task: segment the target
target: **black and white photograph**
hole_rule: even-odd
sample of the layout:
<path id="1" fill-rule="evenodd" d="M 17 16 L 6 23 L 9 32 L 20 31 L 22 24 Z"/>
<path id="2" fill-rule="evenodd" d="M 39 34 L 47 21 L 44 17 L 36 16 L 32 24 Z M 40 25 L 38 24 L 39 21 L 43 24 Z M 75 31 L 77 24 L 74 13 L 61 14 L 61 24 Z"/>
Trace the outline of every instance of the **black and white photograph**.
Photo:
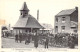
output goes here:
<path id="1" fill-rule="evenodd" d="M 79 17 L 79 6 L 80 0 L 0 0 L 0 25 L 1 35 L 0 33 L 1 37 L 1 48 L 28 48 L 32 49 L 33 48 L 37 49 L 39 48 L 48 49 L 52 48 L 50 49 L 56 49 L 54 50 L 60 49 L 64 50 L 64 49 L 68 50 L 66 49 L 78 49 L 79 45 L 78 47 L 78 37 L 79 39 L 78 34 L 79 36 L 78 31 L 79 33 L 78 29 L 79 25 L 78 27 Z"/>

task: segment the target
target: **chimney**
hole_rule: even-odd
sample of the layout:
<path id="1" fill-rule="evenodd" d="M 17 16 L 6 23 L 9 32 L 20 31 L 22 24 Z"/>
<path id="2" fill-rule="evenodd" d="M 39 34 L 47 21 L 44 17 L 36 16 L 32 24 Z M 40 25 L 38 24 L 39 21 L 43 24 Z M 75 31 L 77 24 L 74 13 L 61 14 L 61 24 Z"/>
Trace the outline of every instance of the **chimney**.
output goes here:
<path id="1" fill-rule="evenodd" d="M 75 8 L 78 12 L 78 7 L 76 7 Z"/>
<path id="2" fill-rule="evenodd" d="M 39 10 L 37 10 L 37 21 L 39 21 Z"/>

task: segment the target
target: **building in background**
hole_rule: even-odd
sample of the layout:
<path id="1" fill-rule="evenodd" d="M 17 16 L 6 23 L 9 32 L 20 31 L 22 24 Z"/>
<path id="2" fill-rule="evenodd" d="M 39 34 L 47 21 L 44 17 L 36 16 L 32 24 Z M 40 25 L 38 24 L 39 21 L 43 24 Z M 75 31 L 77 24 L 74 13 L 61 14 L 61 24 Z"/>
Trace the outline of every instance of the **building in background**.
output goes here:
<path id="1" fill-rule="evenodd" d="M 25 1 L 20 11 L 20 16 L 16 24 L 14 25 L 13 30 L 15 34 L 24 33 L 31 32 L 35 32 L 40 29 L 43 29 L 44 27 L 40 25 L 38 21 L 31 15 L 27 12 L 29 12 L 29 8 L 28 10 L 27 6 Z"/>
<path id="2" fill-rule="evenodd" d="M 54 30 L 55 33 L 77 33 L 78 31 L 78 7 L 76 7 L 73 9 L 63 10 L 56 15 L 55 17 Z"/>
<path id="3" fill-rule="evenodd" d="M 45 33 L 49 33 L 52 34 L 53 32 L 53 26 L 50 24 L 43 23 L 41 24 L 44 28 L 45 29 L 40 29 L 41 31 Z"/>
<path id="4" fill-rule="evenodd" d="M 9 33 L 9 36 L 13 36 L 13 30 L 10 25 L 11 24 L 7 25 L 2 25 L 1 28 L 1 36 L 5 36 L 6 33 Z"/>

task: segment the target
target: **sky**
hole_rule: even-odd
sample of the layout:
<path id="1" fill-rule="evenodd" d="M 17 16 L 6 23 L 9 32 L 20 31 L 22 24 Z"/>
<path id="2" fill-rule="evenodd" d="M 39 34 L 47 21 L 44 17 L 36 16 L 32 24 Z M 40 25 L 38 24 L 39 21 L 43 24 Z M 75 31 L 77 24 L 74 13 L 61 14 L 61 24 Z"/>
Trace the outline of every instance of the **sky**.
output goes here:
<path id="1" fill-rule="evenodd" d="M 73 9 L 77 6 L 79 9 L 80 11 L 80 0 L 0 0 L 0 19 L 5 19 L 6 20 L 6 24 L 11 24 L 11 26 L 14 26 L 17 21 L 18 20 L 20 15 L 20 11 L 19 11 L 22 7 L 22 6 L 25 1 L 27 5 L 29 10 L 30 10 L 29 13 L 30 14 L 34 17 L 37 18 L 37 10 L 39 10 L 39 22 L 42 23 L 46 23 L 51 24 L 54 28 L 54 21 L 55 15 L 59 13 L 60 11 L 68 9 Z M 79 16 L 80 18 L 80 15 Z"/>

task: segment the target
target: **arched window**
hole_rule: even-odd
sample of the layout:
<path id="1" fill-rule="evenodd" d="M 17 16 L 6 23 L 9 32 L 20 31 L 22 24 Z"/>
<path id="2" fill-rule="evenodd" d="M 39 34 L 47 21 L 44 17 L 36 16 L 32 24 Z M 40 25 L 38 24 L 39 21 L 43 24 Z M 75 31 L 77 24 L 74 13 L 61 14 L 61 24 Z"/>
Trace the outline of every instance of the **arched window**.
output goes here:
<path id="1" fill-rule="evenodd" d="M 65 17 L 62 17 L 62 21 L 65 21 Z"/>
<path id="2" fill-rule="evenodd" d="M 58 22 L 58 18 L 56 18 L 56 22 Z"/>
<path id="3" fill-rule="evenodd" d="M 65 26 L 61 26 L 62 31 L 65 31 Z"/>
<path id="4" fill-rule="evenodd" d="M 55 32 L 58 33 L 58 26 L 55 26 Z"/>
<path id="5" fill-rule="evenodd" d="M 65 17 L 62 17 L 62 23 L 65 23 L 66 20 Z"/>

